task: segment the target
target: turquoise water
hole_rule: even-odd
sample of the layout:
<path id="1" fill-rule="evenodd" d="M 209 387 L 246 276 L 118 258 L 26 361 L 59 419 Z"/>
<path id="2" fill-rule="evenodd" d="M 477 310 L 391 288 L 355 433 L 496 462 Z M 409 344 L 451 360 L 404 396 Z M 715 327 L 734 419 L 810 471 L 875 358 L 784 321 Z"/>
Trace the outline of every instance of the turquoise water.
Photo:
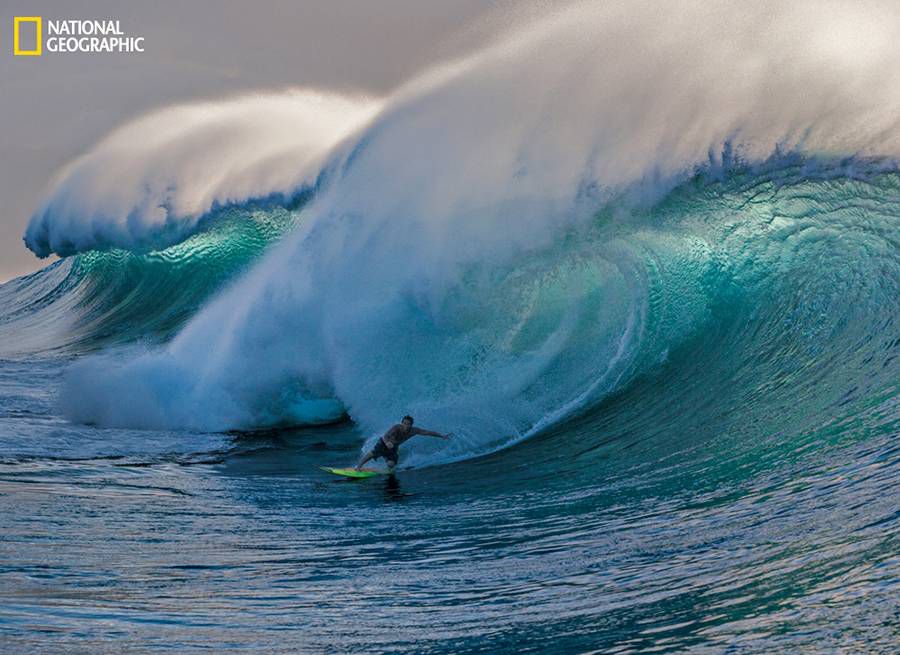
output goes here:
<path id="1" fill-rule="evenodd" d="M 279 391 L 258 425 L 237 424 L 241 431 L 89 425 L 64 415 L 69 365 L 87 360 L 114 379 L 144 384 L 141 372 L 117 379 L 116 360 L 95 359 L 98 352 L 166 349 L 185 324 L 238 281 L 255 259 L 304 221 L 304 208 L 234 208 L 208 231 L 161 253 L 88 253 L 0 287 L 0 514 L 0 643 L 7 652 L 97 652 L 113 643 L 116 652 L 221 652 L 242 647 L 267 652 L 649 652 L 747 653 L 895 652 L 898 641 L 898 498 L 900 234 L 898 176 L 858 164 L 811 171 L 805 164 L 734 172 L 721 181 L 694 178 L 648 209 L 599 212 L 591 223 L 499 267 L 472 266 L 451 293 L 429 304 L 405 297 L 375 336 L 387 339 L 376 353 L 370 338 L 340 342 L 360 351 L 360 372 L 380 383 L 398 377 L 406 383 L 397 393 L 427 427 L 461 432 L 456 442 L 411 441 L 403 446 L 398 476 L 347 482 L 317 470 L 317 465 L 349 465 L 374 432 L 346 372 L 315 390 L 341 407 L 334 425 L 305 425 Z M 140 397 L 120 383 L 103 391 L 106 406 Z M 298 338 L 292 347 L 300 351 L 320 346 Z M 436 375 L 404 375 L 412 364 Z M 308 383 L 296 393 L 309 400 Z"/>

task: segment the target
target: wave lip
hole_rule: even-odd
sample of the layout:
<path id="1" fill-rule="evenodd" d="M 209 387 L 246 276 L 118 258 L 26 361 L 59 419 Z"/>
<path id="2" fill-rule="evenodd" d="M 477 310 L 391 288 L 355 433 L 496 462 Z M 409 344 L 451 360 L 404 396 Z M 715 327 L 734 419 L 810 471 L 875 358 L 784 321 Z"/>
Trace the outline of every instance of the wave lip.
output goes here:
<path id="1" fill-rule="evenodd" d="M 305 90 L 294 90 L 281 93 L 238 97 L 230 100 L 177 106 L 157 111 L 117 129 L 89 152 L 61 171 L 48 197 L 32 217 L 24 237 L 26 246 L 42 258 L 54 253 L 65 256 L 87 251 L 115 248 L 142 251 L 157 250 L 178 243 L 204 227 L 204 220 L 219 208 L 255 199 L 279 196 L 287 200 L 315 184 L 331 149 L 376 112 L 379 102 Z"/>

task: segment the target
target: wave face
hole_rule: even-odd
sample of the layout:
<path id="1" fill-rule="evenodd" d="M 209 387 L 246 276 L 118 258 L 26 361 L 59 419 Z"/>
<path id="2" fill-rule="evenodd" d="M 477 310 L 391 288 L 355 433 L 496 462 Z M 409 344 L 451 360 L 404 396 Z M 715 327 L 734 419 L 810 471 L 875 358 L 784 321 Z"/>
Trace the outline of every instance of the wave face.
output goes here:
<path id="1" fill-rule="evenodd" d="M 89 252 L 59 261 L 40 272 L 0 285 L 0 357 L 20 357 L 35 353 L 72 355 L 95 350 L 101 347 L 141 340 L 146 343 L 160 343 L 170 339 L 212 294 L 237 275 L 298 221 L 305 196 L 301 195 L 288 206 L 273 207 L 250 203 L 213 212 L 208 229 L 165 249 L 143 253 L 117 249 Z"/>
<path id="2" fill-rule="evenodd" d="M 698 177 L 679 187 L 651 209 L 602 211 L 587 227 L 566 233 L 540 251 L 525 252 L 504 266 L 476 265 L 463 270 L 458 283 L 436 299 L 423 289 L 392 290 L 390 280 L 403 271 L 348 271 L 347 277 L 313 273 L 332 252 L 318 247 L 305 252 L 307 269 L 288 289 L 282 279 L 273 287 L 266 266 L 254 270 L 209 305 L 163 348 L 126 350 L 84 360 L 71 369 L 63 398 L 71 418 L 109 425 L 216 430 L 331 421 L 347 413 L 364 426 L 375 428 L 408 411 L 430 424 L 454 426 L 458 436 L 450 447 L 432 451 L 424 444 L 408 462 L 419 465 L 485 453 L 564 421 L 602 414 L 605 400 L 663 371 L 677 379 L 635 401 L 649 409 L 642 429 L 651 432 L 674 411 L 732 411 L 762 395 L 779 422 L 796 421 L 811 428 L 826 410 L 854 398 L 877 398 L 888 392 L 897 375 L 894 312 L 900 291 L 900 260 L 895 213 L 900 203 L 900 177 L 855 162 L 810 174 L 805 160 L 764 171 L 735 171 L 720 183 Z M 283 270 L 296 254 L 288 241 L 265 262 Z M 236 312 L 234 298 L 254 298 Z M 726 406 L 709 405 L 715 398 L 730 399 Z M 650 408 L 671 403 L 663 413 Z"/>
<path id="3" fill-rule="evenodd" d="M 896 16 L 880 4 L 814 11 L 802 4 L 730 11 L 699 4 L 661 10 L 654 4 L 579 8 L 521 29 L 483 52 L 426 74 L 377 106 L 333 97 L 314 113 L 305 94 L 298 115 L 295 97 L 170 110 L 117 133 L 68 170 L 33 220 L 25 240 L 38 254 L 130 247 L 134 254 L 88 254 L 44 277 L 95 271 L 75 313 L 87 339 L 103 333 L 131 343 L 144 333 L 163 334 L 162 344 L 122 347 L 78 362 L 69 373 L 60 401 L 71 420 L 108 426 L 215 431 L 330 422 L 347 415 L 372 432 L 409 411 L 426 424 L 453 425 L 459 438 L 439 455 L 421 449 L 416 465 L 481 455 L 595 410 L 661 368 L 705 364 L 691 383 L 699 406 L 714 387 L 737 384 L 749 399 L 760 385 L 780 384 L 794 397 L 813 371 L 840 370 L 841 379 L 809 390 L 810 411 L 853 389 L 885 389 L 896 369 L 880 354 L 891 349 L 890 329 L 897 291 L 895 154 L 900 146 Z M 236 230 L 254 202 L 263 208 L 249 226 L 292 211 L 287 199 L 309 192 L 302 219 L 248 272 L 233 276 L 252 256 L 192 258 L 189 289 L 166 254 L 217 232 L 223 205 L 239 213 Z M 138 129 L 152 133 L 146 153 L 123 150 Z M 225 250 L 245 248 L 239 233 L 223 240 Z M 280 140 L 294 128 L 298 135 L 285 147 Z M 203 305 L 226 278 L 235 280 Z"/>

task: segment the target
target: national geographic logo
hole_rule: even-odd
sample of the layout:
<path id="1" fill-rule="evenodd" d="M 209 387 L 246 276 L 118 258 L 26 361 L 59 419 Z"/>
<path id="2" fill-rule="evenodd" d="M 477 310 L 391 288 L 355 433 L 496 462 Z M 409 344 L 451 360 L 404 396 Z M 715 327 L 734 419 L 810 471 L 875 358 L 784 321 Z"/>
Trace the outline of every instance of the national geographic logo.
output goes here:
<path id="1" fill-rule="evenodd" d="M 18 16 L 13 18 L 13 55 L 18 56 L 42 56 L 42 54 L 77 53 L 144 53 L 145 37 L 126 33 L 122 28 L 119 20 L 91 20 L 69 19 L 61 20 L 47 19 L 45 34 L 43 16 Z"/>
<path id="2" fill-rule="evenodd" d="M 15 56 L 41 56 L 42 52 L 42 17 L 14 17 L 13 47 Z M 33 48 L 27 49 L 22 46 L 23 41 L 27 39 L 27 35 L 23 40 L 22 35 L 25 30 L 23 26 L 33 25 L 34 34 L 33 41 L 34 45 Z"/>

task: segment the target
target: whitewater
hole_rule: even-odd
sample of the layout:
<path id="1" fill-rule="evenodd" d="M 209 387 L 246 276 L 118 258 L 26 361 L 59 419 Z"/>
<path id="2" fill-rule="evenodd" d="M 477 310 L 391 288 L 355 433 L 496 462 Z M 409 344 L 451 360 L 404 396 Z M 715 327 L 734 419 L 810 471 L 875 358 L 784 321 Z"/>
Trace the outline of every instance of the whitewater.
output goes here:
<path id="1" fill-rule="evenodd" d="M 24 648 L 32 623 L 61 633 L 82 621 L 88 644 L 122 633 L 179 653 L 221 641 L 221 628 L 242 611 L 229 636 L 272 652 L 306 650 L 645 652 L 891 652 L 897 638 L 898 428 L 900 257 L 900 14 L 891 3 L 634 4 L 578 5 L 512 26 L 489 47 L 426 72 L 383 98 L 296 87 L 164 108 L 121 126 L 58 173 L 30 221 L 23 242 L 37 255 L 62 257 L 40 272 L 0 285 L 0 502 L 11 525 L 0 586 L 20 601 L 0 609 L 0 633 Z M 454 440 L 405 444 L 399 480 L 351 485 L 324 479 L 316 465 L 347 465 L 407 412 L 425 427 L 455 432 Z M 90 524 L 94 543 L 65 546 L 55 564 L 45 564 L 58 539 Z"/>

